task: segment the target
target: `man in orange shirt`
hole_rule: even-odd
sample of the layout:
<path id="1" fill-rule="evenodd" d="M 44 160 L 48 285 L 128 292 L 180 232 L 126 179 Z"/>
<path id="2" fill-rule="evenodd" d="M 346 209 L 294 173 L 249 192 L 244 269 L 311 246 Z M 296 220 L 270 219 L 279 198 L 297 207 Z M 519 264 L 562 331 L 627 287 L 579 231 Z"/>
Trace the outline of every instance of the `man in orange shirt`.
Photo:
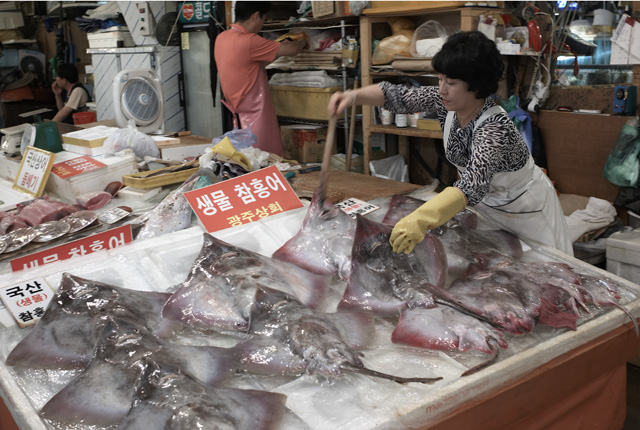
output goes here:
<path id="1" fill-rule="evenodd" d="M 249 128 L 257 137 L 257 142 L 254 146 L 266 151 L 280 155 L 284 153 L 277 119 L 270 93 L 265 65 L 282 56 L 294 56 L 301 52 L 307 43 L 305 39 L 293 41 L 287 40 L 280 42 L 268 40 L 256 34 L 262 29 L 271 5 L 269 1 L 259 2 L 237 1 L 235 5 L 235 22 L 229 29 L 218 35 L 215 42 L 214 55 L 219 75 L 221 88 L 225 98 L 223 102 L 234 115 L 234 127 Z M 241 123 L 236 122 L 236 113 Z"/>

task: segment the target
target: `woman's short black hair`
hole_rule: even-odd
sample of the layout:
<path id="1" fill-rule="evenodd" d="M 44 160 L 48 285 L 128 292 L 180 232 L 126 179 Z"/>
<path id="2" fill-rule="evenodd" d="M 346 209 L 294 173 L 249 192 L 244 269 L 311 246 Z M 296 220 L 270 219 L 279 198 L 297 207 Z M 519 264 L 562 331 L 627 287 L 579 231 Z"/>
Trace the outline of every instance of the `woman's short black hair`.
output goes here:
<path id="1" fill-rule="evenodd" d="M 265 15 L 270 11 L 271 7 L 271 1 L 235 1 L 235 21 L 237 22 L 244 21 L 250 18 L 255 12 L 259 12 L 261 17 Z"/>
<path id="2" fill-rule="evenodd" d="M 65 79 L 72 84 L 78 83 L 78 71 L 75 65 L 70 63 L 62 63 L 57 66 L 56 71 L 57 76 L 61 78 L 61 79 Z"/>
<path id="3" fill-rule="evenodd" d="M 469 32 L 459 32 L 449 36 L 442 48 L 433 58 L 432 65 L 436 72 L 453 79 L 459 79 L 466 82 L 470 91 L 475 91 L 477 99 L 485 98 L 497 91 L 498 87 L 498 82 L 502 76 L 504 69 L 503 59 L 497 48 L 496 44 L 479 31 L 471 31 Z"/>

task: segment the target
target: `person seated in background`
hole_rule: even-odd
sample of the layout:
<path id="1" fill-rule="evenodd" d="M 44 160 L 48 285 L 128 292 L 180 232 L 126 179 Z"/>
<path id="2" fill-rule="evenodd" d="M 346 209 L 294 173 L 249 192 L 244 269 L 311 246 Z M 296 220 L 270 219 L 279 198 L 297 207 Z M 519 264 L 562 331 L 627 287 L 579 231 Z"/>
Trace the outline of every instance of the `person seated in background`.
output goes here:
<path id="1" fill-rule="evenodd" d="M 55 96 L 56 104 L 58 111 L 52 120 L 73 124 L 72 114 L 86 110 L 86 103 L 90 100 L 90 95 L 84 86 L 78 82 L 78 72 L 75 65 L 68 63 L 62 63 L 56 69 L 57 78 L 52 84 L 52 90 Z"/>

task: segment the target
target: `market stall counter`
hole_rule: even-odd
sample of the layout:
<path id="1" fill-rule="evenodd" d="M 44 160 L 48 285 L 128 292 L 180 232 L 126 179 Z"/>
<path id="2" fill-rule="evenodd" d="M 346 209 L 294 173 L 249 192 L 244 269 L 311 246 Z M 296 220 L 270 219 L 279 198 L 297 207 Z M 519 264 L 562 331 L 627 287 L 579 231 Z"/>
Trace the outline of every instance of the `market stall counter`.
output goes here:
<path id="1" fill-rule="evenodd" d="M 375 317 L 375 332 L 362 352 L 364 366 L 377 371 L 406 378 L 415 377 L 443 378 L 431 384 L 400 383 L 356 373 L 328 376 L 305 374 L 298 376 L 235 375 L 225 386 L 234 388 L 260 390 L 285 395 L 287 409 L 277 429 L 306 429 L 329 430 L 339 429 L 518 428 L 573 428 L 588 419 L 590 424 L 620 428 L 624 419 L 625 362 L 636 354 L 640 343 L 627 314 L 614 307 L 589 307 L 589 313 L 581 312 L 576 330 L 538 325 L 529 333 L 508 337 L 508 348 L 501 349 L 494 363 L 468 376 L 460 376 L 486 357 L 480 351 L 444 352 L 406 346 L 391 342 L 394 319 Z M 147 240 L 135 241 L 129 245 L 10 274 L 0 275 L 0 286 L 11 286 L 30 279 L 43 279 L 55 289 L 66 274 L 131 290 L 154 292 L 173 292 L 184 282 L 208 239 L 202 227 L 196 226 Z M 82 369 L 62 370 L 40 370 L 6 365 L 5 358 L 32 329 L 19 329 L 8 315 L 3 315 L 0 333 L 0 393 L 21 430 L 47 430 L 59 427 L 38 414 L 54 395 L 81 374 Z M 215 232 L 211 235 L 239 252 L 250 252 L 268 258 L 298 232 L 308 210 L 307 206 L 248 224 Z M 640 286 L 549 248 L 531 248 L 523 244 L 523 262 L 562 263 L 585 275 L 610 279 L 620 286 L 620 302 L 636 319 L 640 314 Z M 346 282 L 333 276 L 326 299 L 318 308 L 329 313 L 336 312 Z M 183 338 L 189 344 L 231 348 L 238 338 L 210 333 L 205 336 Z M 360 194 L 360 198 L 373 202 L 381 208 L 364 217 L 372 221 L 380 221 L 389 206 L 389 193 L 375 195 Z M 349 198 L 357 187 L 345 180 L 340 190 Z M 419 188 L 410 195 L 420 198 L 433 193 L 433 189 Z M 101 428 L 74 423 L 74 428 L 84 430 Z M 104 380 L 98 390 L 108 388 Z M 339 185 L 341 180 L 332 180 L 331 185 Z"/>

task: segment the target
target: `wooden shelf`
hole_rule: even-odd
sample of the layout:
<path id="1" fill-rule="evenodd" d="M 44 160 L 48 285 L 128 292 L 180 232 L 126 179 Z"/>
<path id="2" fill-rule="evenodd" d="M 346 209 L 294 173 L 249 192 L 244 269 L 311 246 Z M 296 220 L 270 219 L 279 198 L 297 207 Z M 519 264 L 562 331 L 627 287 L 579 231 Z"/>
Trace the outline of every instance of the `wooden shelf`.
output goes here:
<path id="1" fill-rule="evenodd" d="M 373 26 L 385 24 L 390 16 L 405 16 L 414 19 L 418 22 L 429 20 L 437 20 L 447 27 L 455 27 L 459 30 L 465 31 L 476 30 L 480 14 L 499 13 L 503 10 L 499 8 L 469 7 L 460 7 L 465 4 L 461 2 L 432 2 L 433 7 L 426 2 L 417 2 L 386 7 L 365 9 L 360 17 L 361 67 L 361 81 L 363 87 L 373 84 L 374 78 L 380 79 L 385 77 L 406 76 L 428 76 L 433 74 L 426 72 L 411 73 L 391 71 L 371 72 L 372 58 L 371 48 L 373 41 Z M 410 127 L 402 128 L 373 124 L 373 107 L 364 105 L 362 109 L 363 117 L 363 152 L 365 173 L 370 175 L 369 164 L 372 155 L 371 140 L 371 132 L 399 135 L 399 151 L 408 162 L 409 150 L 409 138 L 413 137 L 437 139 L 442 139 L 442 131 L 424 130 Z"/>
<path id="2" fill-rule="evenodd" d="M 369 126 L 372 133 L 378 133 L 391 134 L 401 136 L 409 136 L 425 138 L 442 139 L 442 132 L 438 130 L 431 130 L 419 129 L 415 127 L 404 127 L 400 128 L 393 125 L 385 125 L 373 124 Z"/>

